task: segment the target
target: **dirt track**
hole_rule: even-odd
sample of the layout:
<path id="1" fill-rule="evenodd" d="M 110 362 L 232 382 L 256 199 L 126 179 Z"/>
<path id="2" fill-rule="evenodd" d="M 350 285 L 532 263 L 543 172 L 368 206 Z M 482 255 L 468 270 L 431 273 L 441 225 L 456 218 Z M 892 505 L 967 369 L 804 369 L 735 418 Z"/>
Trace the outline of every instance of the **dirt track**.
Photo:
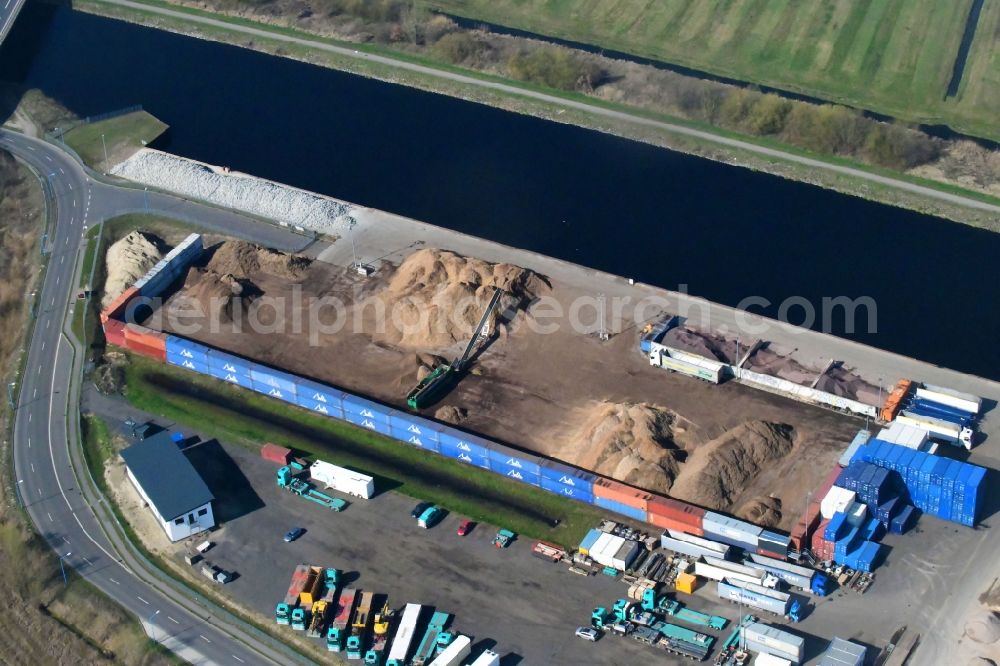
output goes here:
<path id="1" fill-rule="evenodd" d="M 480 356 L 455 390 L 426 412 L 429 417 L 442 407 L 466 415 L 459 425 L 515 446 L 583 466 L 654 491 L 668 492 L 677 476 L 676 497 L 734 513 L 749 503 L 765 501 L 780 507 L 780 526 L 788 528 L 807 503 L 807 493 L 821 482 L 861 421 L 732 383 L 717 386 L 650 367 L 637 347 L 638 330 L 627 330 L 607 341 L 563 327 L 544 335 L 526 326 L 535 311 L 517 311 Z M 285 296 L 285 333 L 250 332 L 245 320 L 238 336 L 231 331 L 232 293 L 225 296 L 229 309 L 219 317 L 187 318 L 185 322 L 214 320 L 217 328 L 186 335 L 206 343 L 405 408 L 405 394 L 433 362 L 433 355 L 450 359 L 460 354 L 467 333 L 450 335 L 454 345 L 414 350 L 414 338 L 406 338 L 406 351 L 386 343 L 368 297 L 378 297 L 390 302 L 399 296 L 388 289 L 400 272 L 384 268 L 366 281 L 342 268 L 317 262 L 292 274 L 272 268 L 270 274 L 256 266 L 241 274 L 231 274 L 232 266 L 209 262 L 207 270 L 191 270 L 183 287 L 166 305 L 169 312 L 185 297 L 219 296 L 218 281 L 238 282 L 245 313 L 259 306 L 260 320 L 269 326 L 281 320 L 263 298 Z M 296 303 L 335 295 L 343 300 L 347 324 L 340 332 L 319 332 L 306 321 L 297 333 L 292 324 Z M 474 288 L 460 290 L 463 296 L 486 299 L 482 271 L 469 279 L 444 271 L 440 288 L 432 296 L 454 292 L 454 280 L 472 279 Z M 535 283 L 535 288 L 567 307 L 580 295 L 569 286 Z M 608 410 L 634 415 L 636 403 L 644 403 L 654 416 L 595 423 L 595 415 Z M 743 424 L 751 421 L 771 424 L 764 437 L 748 438 Z M 718 491 L 705 491 L 705 473 L 720 482 Z M 710 455 L 699 455 L 699 448 L 719 437 Z M 446 310 L 451 301 L 434 300 L 436 308 Z"/>

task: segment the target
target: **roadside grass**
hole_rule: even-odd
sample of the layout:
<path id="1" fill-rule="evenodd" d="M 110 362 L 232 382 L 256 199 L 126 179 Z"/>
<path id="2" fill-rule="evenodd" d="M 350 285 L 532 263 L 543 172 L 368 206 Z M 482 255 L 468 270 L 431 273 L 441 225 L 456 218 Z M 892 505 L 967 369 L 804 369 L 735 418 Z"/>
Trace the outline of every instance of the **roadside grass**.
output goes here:
<path id="1" fill-rule="evenodd" d="M 110 496 L 110 490 L 107 485 L 104 474 L 105 465 L 115 454 L 110 431 L 106 423 L 98 417 L 93 415 L 82 415 L 80 427 L 84 458 L 89 472 L 104 497 Z"/>
<path id="2" fill-rule="evenodd" d="M 235 27 L 245 27 L 322 44 L 328 44 L 495 83 L 624 114 L 640 120 L 654 120 L 708 133 L 724 139 L 732 139 L 885 177 L 999 206 L 1000 199 L 982 192 L 840 157 L 817 153 L 767 137 L 752 136 L 710 125 L 569 91 L 550 88 L 477 71 L 376 44 L 347 42 L 298 30 L 154 0 L 136 0 L 150 10 L 119 7 L 99 0 L 78 0 L 76 8 L 124 20 L 144 23 L 210 40 L 221 41 L 348 72 L 486 104 L 510 111 L 598 130 L 726 163 L 734 163 L 783 177 L 823 186 L 837 191 L 946 218 L 995 231 L 1000 228 L 992 214 L 837 172 L 827 171 L 709 139 L 639 124 L 632 120 L 607 118 L 524 94 L 477 87 L 467 83 L 446 80 L 430 73 L 421 73 L 329 52 L 318 48 L 257 36 L 249 47 Z M 151 8 L 161 8 L 229 24 L 233 27 L 192 23 L 154 13 Z"/>
<path id="3" fill-rule="evenodd" d="M 66 144 L 70 147 L 92 168 L 107 172 L 111 166 L 126 159 L 139 149 L 149 144 L 166 131 L 168 126 L 145 111 L 136 111 L 130 113 L 91 123 L 82 124 L 68 131 L 63 138 Z M 105 161 L 105 145 L 108 153 Z"/>
<path id="4" fill-rule="evenodd" d="M 126 373 L 126 398 L 140 409 L 198 429 L 213 437 L 257 450 L 262 443 L 269 441 L 285 445 L 305 455 L 350 467 L 377 477 L 376 488 L 389 488 L 413 498 L 431 501 L 455 513 L 513 530 L 526 537 L 542 539 L 572 548 L 606 515 L 600 510 L 407 445 L 362 428 L 335 419 L 324 417 L 204 376 L 132 355 Z M 191 388 L 183 393 L 170 388 L 168 383 L 157 381 L 157 376 L 168 377 Z M 535 515 L 517 509 L 528 506 Z M 298 426 L 294 429 L 284 425 L 292 421 Z"/>

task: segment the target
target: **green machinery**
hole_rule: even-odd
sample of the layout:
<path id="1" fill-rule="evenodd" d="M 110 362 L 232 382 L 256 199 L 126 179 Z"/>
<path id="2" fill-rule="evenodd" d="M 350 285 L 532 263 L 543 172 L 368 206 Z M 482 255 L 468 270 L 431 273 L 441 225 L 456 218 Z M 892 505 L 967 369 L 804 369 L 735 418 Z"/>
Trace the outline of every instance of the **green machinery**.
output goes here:
<path id="1" fill-rule="evenodd" d="M 288 466 L 280 467 L 277 473 L 277 485 L 299 496 L 337 512 L 341 511 L 348 504 L 343 500 L 332 497 L 314 488 L 312 484 L 297 477 L 292 468 Z"/>
<path id="2" fill-rule="evenodd" d="M 499 549 L 506 548 L 513 542 L 516 537 L 515 533 L 506 529 L 499 529 L 492 542 L 495 547 Z"/>
<path id="3" fill-rule="evenodd" d="M 451 618 L 449 614 L 437 610 L 433 615 L 421 641 L 411 661 L 414 666 L 422 666 L 429 663 L 453 641 L 453 635 L 444 629 Z"/>
<path id="4" fill-rule="evenodd" d="M 406 400 L 409 407 L 414 410 L 421 409 L 435 402 L 448 392 L 453 385 L 457 382 L 469 361 L 478 342 L 487 337 L 486 330 L 490 318 L 497 307 L 504 291 L 498 288 L 494 292 L 488 305 L 481 318 L 476 330 L 468 344 L 462 356 L 457 359 L 450 364 L 444 364 L 439 366 L 417 384 L 407 395 Z"/>
<path id="5" fill-rule="evenodd" d="M 716 630 L 723 630 L 729 622 L 723 617 L 709 615 L 692 610 L 673 600 L 664 595 L 657 598 L 654 588 L 648 588 L 643 592 L 641 606 L 644 611 L 662 612 L 680 621 L 693 625 L 709 627 Z"/>

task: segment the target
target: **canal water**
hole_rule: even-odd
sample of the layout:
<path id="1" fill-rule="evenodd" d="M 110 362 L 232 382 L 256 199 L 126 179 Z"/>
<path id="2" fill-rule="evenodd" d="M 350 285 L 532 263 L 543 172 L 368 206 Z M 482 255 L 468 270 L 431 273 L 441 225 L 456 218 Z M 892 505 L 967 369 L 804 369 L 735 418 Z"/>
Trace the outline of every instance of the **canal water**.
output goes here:
<path id="1" fill-rule="evenodd" d="M 749 296 L 765 297 L 773 305 L 753 310 L 773 316 L 784 298 L 801 296 L 820 307 L 822 297 L 872 297 L 877 303 L 877 332 L 845 332 L 843 320 L 830 322 L 829 332 L 926 361 L 1000 379 L 1000 282 L 997 278 L 1000 235 L 631 141 L 218 44 L 29 2 L 0 53 L 0 78 L 40 88 L 82 116 L 138 104 L 172 126 L 166 150 L 490 239 L 669 288 L 685 285 L 690 292 L 732 306 Z"/>

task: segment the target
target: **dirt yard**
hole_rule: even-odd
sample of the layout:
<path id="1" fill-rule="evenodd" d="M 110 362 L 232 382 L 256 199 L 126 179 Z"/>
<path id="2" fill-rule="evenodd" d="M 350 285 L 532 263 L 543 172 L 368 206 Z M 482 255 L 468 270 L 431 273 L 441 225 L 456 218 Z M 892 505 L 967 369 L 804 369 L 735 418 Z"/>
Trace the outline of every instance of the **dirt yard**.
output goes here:
<path id="1" fill-rule="evenodd" d="M 862 422 L 733 383 L 717 386 L 652 367 L 638 350 L 637 328 L 603 341 L 595 334 L 573 332 L 564 319 L 545 318 L 542 308 L 557 302 L 567 313 L 576 298 L 590 296 L 515 266 L 493 264 L 434 249 L 421 249 L 366 280 L 344 269 L 229 241 L 218 246 L 148 324 L 405 408 L 405 394 L 437 363 L 459 357 L 496 285 L 507 291 L 500 314 L 491 325 L 492 336 L 458 386 L 426 414 L 519 447 L 585 467 L 638 486 L 788 529 Z M 671 335 L 688 347 L 704 345 L 730 355 L 726 341 L 712 341 L 684 331 Z M 339 307 L 327 306 L 314 321 L 306 304 L 323 299 L 339 298 Z M 556 321 L 556 331 L 542 332 L 540 326 Z"/>

